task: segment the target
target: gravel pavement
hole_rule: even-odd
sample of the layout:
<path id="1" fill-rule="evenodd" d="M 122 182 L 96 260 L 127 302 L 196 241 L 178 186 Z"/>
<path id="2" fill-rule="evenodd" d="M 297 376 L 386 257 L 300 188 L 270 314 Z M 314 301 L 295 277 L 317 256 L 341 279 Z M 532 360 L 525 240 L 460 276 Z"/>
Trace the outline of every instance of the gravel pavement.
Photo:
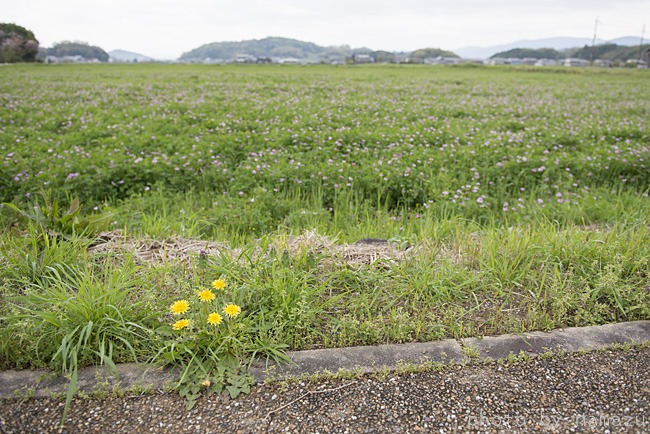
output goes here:
<path id="1" fill-rule="evenodd" d="M 650 433 L 650 347 L 623 350 L 603 350 L 582 354 L 567 354 L 516 362 L 479 364 L 446 367 L 439 371 L 399 374 L 368 374 L 353 379 L 256 385 L 249 394 L 232 401 L 222 397 L 202 397 L 191 411 L 186 410 L 184 400 L 171 393 L 93 400 L 74 400 L 64 428 L 57 427 L 64 403 L 50 398 L 0 401 L 0 431 L 4 433 L 275 433 L 283 432 L 308 433 L 530 432 L 600 432 Z"/>

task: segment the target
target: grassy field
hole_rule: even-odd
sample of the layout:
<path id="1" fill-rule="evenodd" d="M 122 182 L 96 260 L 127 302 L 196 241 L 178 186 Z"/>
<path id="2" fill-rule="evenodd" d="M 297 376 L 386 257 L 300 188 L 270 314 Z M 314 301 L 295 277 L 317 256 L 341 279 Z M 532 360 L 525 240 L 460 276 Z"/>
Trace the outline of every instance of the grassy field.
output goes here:
<path id="1" fill-rule="evenodd" d="M 1 236 L 0 367 L 48 366 L 73 372 L 84 363 L 154 360 L 183 366 L 182 394 L 196 396 L 203 378 L 234 393 L 247 388 L 235 367 L 257 355 L 281 359 L 285 350 L 427 340 L 586 325 L 650 318 L 650 131 L 649 70 L 384 66 L 345 67 L 315 66 L 102 65 L 74 66 L 4 66 L 0 71 L 0 200 Z M 373 246 L 353 244 L 362 238 L 384 238 L 390 243 Z M 189 307 L 170 312 L 171 303 L 184 299 Z M 228 285 L 202 293 L 216 280 Z"/>

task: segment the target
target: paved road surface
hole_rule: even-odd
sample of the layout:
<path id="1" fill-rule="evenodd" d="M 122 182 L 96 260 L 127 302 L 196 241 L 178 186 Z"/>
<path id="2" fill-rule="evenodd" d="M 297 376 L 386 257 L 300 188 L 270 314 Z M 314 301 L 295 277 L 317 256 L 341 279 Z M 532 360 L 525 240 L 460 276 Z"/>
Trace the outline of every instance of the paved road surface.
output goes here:
<path id="1" fill-rule="evenodd" d="M 435 372 L 380 376 L 367 375 L 356 379 L 282 385 L 263 385 L 253 388 L 251 394 L 232 401 L 221 398 L 201 398 L 194 409 L 187 411 L 183 400 L 173 394 L 162 394 L 95 401 L 78 400 L 74 402 L 63 430 L 57 426 L 64 403 L 50 399 L 33 399 L 25 402 L 0 400 L 0 432 L 7 433 L 265 433 L 314 433 L 527 432 L 599 432 L 650 433 L 650 347 L 627 350 L 610 350 L 506 364 L 456 366 Z"/>

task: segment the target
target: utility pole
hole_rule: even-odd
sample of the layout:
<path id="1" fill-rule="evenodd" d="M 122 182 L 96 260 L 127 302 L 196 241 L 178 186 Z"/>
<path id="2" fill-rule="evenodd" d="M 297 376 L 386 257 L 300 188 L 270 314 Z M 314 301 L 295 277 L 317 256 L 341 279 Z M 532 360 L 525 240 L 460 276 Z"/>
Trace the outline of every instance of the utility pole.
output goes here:
<path id="1" fill-rule="evenodd" d="M 592 41 L 592 47 L 590 57 L 590 65 L 593 66 L 594 60 L 595 48 L 595 44 L 597 36 L 597 29 L 599 21 L 596 17 L 594 31 L 594 35 Z"/>
<path id="2" fill-rule="evenodd" d="M 637 66 L 639 66 L 640 68 L 642 57 L 642 49 L 644 41 L 645 28 L 645 24 L 644 23 L 642 30 L 638 53 L 638 59 Z M 646 64 L 646 67 L 650 66 Z"/>

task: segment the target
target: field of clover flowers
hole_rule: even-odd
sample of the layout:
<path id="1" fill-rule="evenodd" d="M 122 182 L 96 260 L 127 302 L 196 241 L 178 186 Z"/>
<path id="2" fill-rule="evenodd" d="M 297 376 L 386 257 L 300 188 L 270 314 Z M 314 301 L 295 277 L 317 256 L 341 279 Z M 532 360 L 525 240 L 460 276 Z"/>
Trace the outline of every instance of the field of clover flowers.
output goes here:
<path id="1" fill-rule="evenodd" d="M 622 200 L 645 204 L 649 186 L 648 140 L 649 96 L 647 71 L 552 69 L 435 68 L 380 66 L 361 68 L 313 67 L 307 68 L 164 65 L 107 65 L 103 66 L 4 67 L 0 91 L 0 200 L 23 202 L 43 190 L 79 198 L 89 211 L 118 208 L 114 226 L 146 227 L 145 216 L 161 212 L 160 197 L 180 197 L 189 192 L 205 195 L 182 208 L 171 206 L 171 217 L 201 236 L 220 234 L 258 236 L 284 225 L 293 228 L 334 225 L 332 217 L 350 202 L 363 203 L 370 212 L 382 210 L 415 218 L 431 213 L 459 216 L 481 222 L 519 222 L 537 216 L 589 224 L 620 219 L 622 210 L 610 210 L 607 205 Z"/>
<path id="2" fill-rule="evenodd" d="M 243 368 L 255 357 L 282 359 L 284 350 L 415 341 L 556 328 L 650 318 L 650 91 L 648 70 L 573 68 L 396 66 L 152 65 L 18 65 L 2 67 L 0 74 L 0 286 L 0 368 L 46 366 L 69 372 L 82 365 L 149 359 L 181 367 L 181 392 L 192 400 L 204 386 L 237 394 L 249 384 Z M 171 239 L 221 243 L 220 254 L 199 253 L 186 260 L 141 261 L 135 251 L 88 253 L 105 239 L 107 233 L 146 240 L 149 246 Z M 325 246 L 352 243 L 363 238 L 385 238 L 404 255 L 357 263 Z M 294 240 L 307 232 L 322 244 L 296 250 Z M 204 288 L 216 277 L 229 286 Z"/>

